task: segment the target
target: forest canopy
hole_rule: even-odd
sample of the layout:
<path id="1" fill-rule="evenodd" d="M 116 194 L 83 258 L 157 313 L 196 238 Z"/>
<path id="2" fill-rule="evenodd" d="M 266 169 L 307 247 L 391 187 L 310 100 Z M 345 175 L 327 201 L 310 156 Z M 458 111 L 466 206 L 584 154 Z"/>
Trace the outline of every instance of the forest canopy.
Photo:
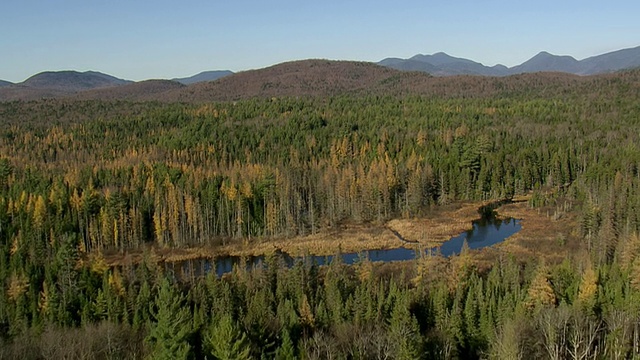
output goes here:
<path id="1" fill-rule="evenodd" d="M 640 148 L 640 91 L 634 76 L 620 74 L 556 91 L 544 87 L 545 76 L 533 89 L 510 89 L 478 97 L 354 94 L 317 97 L 258 98 L 200 104 L 87 100 L 47 100 L 0 103 L 0 358 L 96 357 L 151 358 L 430 358 L 631 358 L 640 356 L 640 256 Z M 561 263 L 546 263 L 544 257 L 516 260 L 506 253 L 489 266 L 477 267 L 468 256 L 418 259 L 393 272 L 365 261 L 351 267 L 338 262 L 322 267 L 303 261 L 288 269 L 277 255 L 268 255 L 264 267 L 248 271 L 241 267 L 221 280 L 214 274 L 184 282 L 165 270 L 149 249 L 182 249 L 259 238 L 293 237 L 313 234 L 345 224 L 380 224 L 393 219 L 419 218 L 453 202 L 509 199 L 526 194 L 531 208 L 570 206 L 578 222 L 568 232 L 580 245 L 579 251 Z M 112 268 L 104 261 L 105 254 L 121 254 L 145 248 L 142 263 Z M 95 339 L 61 346 L 61 339 Z"/>

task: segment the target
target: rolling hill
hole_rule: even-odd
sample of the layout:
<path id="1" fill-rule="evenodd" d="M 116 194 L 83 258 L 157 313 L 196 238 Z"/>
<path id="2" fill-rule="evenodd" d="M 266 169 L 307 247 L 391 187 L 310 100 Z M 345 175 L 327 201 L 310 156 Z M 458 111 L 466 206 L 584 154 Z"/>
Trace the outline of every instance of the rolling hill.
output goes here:
<path id="1" fill-rule="evenodd" d="M 624 79 L 637 90 L 639 81 L 640 71 L 628 71 L 623 73 L 582 76 L 557 72 L 539 72 L 497 77 L 471 75 L 433 76 L 421 71 L 402 71 L 368 62 L 318 60 L 302 60 L 279 64 L 266 68 L 235 73 L 212 81 L 184 85 L 176 81 L 166 80 L 150 80 L 139 82 L 123 82 L 104 74 L 91 82 L 82 82 L 83 77 L 71 76 L 42 76 L 33 77 L 23 83 L 0 88 L 0 101 L 23 100 L 35 100 L 43 98 L 91 99 L 112 100 L 179 102 L 198 103 L 216 101 L 232 101 L 249 98 L 294 97 L 306 96 L 313 97 L 332 96 L 346 94 L 381 96 L 394 96 L 417 95 L 421 96 L 474 98 L 495 96 L 504 93 L 543 96 L 556 96 L 578 86 L 593 86 L 612 77 Z M 569 69 L 577 63 L 570 58 L 558 57 L 544 53 L 522 65 L 522 69 L 532 69 L 550 63 Z M 426 59 L 438 62 L 441 67 L 450 60 L 469 69 L 478 69 L 478 64 L 442 54 L 435 56 L 416 57 L 410 64 L 417 64 Z M 613 56 L 621 62 L 629 58 L 625 53 Z M 601 68 L 605 65 L 593 59 L 591 66 Z M 89 90 L 72 91 L 84 87 Z M 388 60 L 388 65 L 397 60 Z"/>
<path id="2" fill-rule="evenodd" d="M 98 72 L 90 71 L 85 72 L 69 71 L 45 71 L 37 74 L 18 84 L 11 84 L 0 88 L 0 101 L 25 100 L 34 100 L 44 98 L 57 98 L 67 96 L 82 91 L 120 86 L 132 82 Z"/>
<path id="3" fill-rule="evenodd" d="M 640 46 L 578 60 L 570 56 L 559 56 L 542 51 L 522 64 L 509 68 L 503 65 L 487 66 L 468 59 L 451 56 L 442 52 L 431 55 L 418 54 L 407 59 L 397 58 L 387 58 L 377 63 L 349 61 L 301 60 L 282 63 L 265 68 L 234 73 L 226 70 L 207 71 L 188 77 L 169 80 L 149 80 L 136 83 L 95 71 L 46 71 L 32 76 L 23 82 L 15 84 L 0 80 L 0 101 L 27 100 L 68 97 L 87 99 L 127 99 L 135 101 L 151 100 L 172 101 L 213 101 L 257 97 L 292 96 L 322 96 L 356 92 L 376 94 L 400 94 L 405 93 L 450 95 L 463 92 L 474 96 L 482 92 L 497 91 L 528 78 L 511 78 L 508 82 L 494 79 L 485 81 L 463 76 L 509 77 L 519 74 L 549 72 L 583 75 L 602 74 L 640 68 Z M 551 75 L 546 74 L 539 77 L 545 83 L 549 81 L 564 85 L 571 78 L 561 74 Z M 436 80 L 428 75 L 439 77 L 454 77 L 447 81 Z"/>
<path id="4" fill-rule="evenodd" d="M 79 92 L 72 97 L 83 100 L 118 100 L 141 101 L 151 101 L 155 100 L 162 94 L 168 91 L 184 88 L 186 86 L 176 81 L 168 80 L 145 80 L 147 81 L 136 82 L 114 87 L 95 89 Z"/>
<path id="5" fill-rule="evenodd" d="M 71 92 L 122 85 L 131 82 L 126 80 L 120 79 L 103 73 L 91 71 L 84 72 L 70 71 L 48 71 L 34 75 L 23 82 L 18 85 L 20 85 L 31 88 L 59 90 Z"/>
<path id="6" fill-rule="evenodd" d="M 409 77 L 428 78 L 428 75 L 421 73 L 410 73 L 404 74 L 396 70 L 365 62 L 316 60 L 302 60 L 284 63 L 261 69 L 241 72 L 210 82 L 197 83 L 184 88 L 175 90 L 162 94 L 161 99 L 167 101 L 179 101 L 198 102 L 220 100 L 235 100 L 243 98 L 260 97 L 301 96 L 328 96 L 348 92 L 366 91 L 379 88 L 386 81 L 391 81 L 399 77 Z"/>
<path id="7" fill-rule="evenodd" d="M 31 88 L 26 86 L 14 84 L 8 86 L 0 87 L 0 101 L 16 101 L 20 100 L 24 101 L 37 100 L 47 98 L 59 98 L 70 94 L 69 92 L 53 89 L 45 89 Z"/>
<path id="8" fill-rule="evenodd" d="M 232 101 L 251 98 L 292 97 L 308 96 L 313 97 L 333 96 L 344 94 L 367 96 L 419 96 L 443 98 L 487 98 L 504 94 L 526 97 L 533 96 L 542 98 L 561 97 L 576 91 L 594 92 L 615 78 L 630 89 L 640 89 L 640 70 L 590 76 L 582 76 L 566 73 L 550 72 L 527 73 L 501 77 L 475 76 L 466 75 L 439 77 L 430 76 L 422 72 L 405 72 L 371 64 L 344 61 L 308 60 L 282 64 L 263 69 L 238 73 L 212 82 L 195 84 L 157 94 L 156 99 L 165 102 L 187 102 L 198 103 L 216 101 Z"/>

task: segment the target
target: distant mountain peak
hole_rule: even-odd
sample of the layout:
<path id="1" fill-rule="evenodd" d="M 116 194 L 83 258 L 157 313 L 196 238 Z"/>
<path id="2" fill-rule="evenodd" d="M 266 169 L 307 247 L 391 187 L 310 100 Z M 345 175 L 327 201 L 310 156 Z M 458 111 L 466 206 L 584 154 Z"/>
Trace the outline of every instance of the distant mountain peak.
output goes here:
<path id="1" fill-rule="evenodd" d="M 504 70 L 500 66 L 488 67 L 480 63 L 467 59 L 452 56 L 444 52 L 438 52 L 431 55 L 418 54 L 406 60 L 398 59 L 391 61 L 386 59 L 378 63 L 378 64 L 400 70 L 407 70 L 428 72 L 433 75 L 441 76 L 469 74 L 476 75 L 499 76 L 506 75 Z"/>
<path id="2" fill-rule="evenodd" d="M 228 70 L 216 70 L 212 71 L 204 71 L 195 75 L 189 77 L 181 78 L 176 78 L 171 80 L 176 81 L 186 85 L 202 82 L 213 81 L 229 75 L 233 75 L 233 72 Z"/>
<path id="3" fill-rule="evenodd" d="M 451 75 L 474 75 L 505 76 L 515 74 L 547 71 L 552 72 L 563 72 L 580 75 L 591 75 L 606 72 L 616 71 L 640 67 L 640 47 L 624 49 L 588 58 L 580 61 L 569 55 L 555 55 L 545 51 L 541 51 L 528 60 L 521 64 L 510 68 L 500 65 L 489 67 L 477 62 L 467 59 L 454 57 L 442 52 L 438 52 L 432 55 L 425 55 L 419 54 L 407 59 L 388 58 L 378 63 L 378 64 L 400 70 L 424 71 L 434 75 L 444 76 Z"/>
<path id="4" fill-rule="evenodd" d="M 578 60 L 570 56 L 564 55 L 563 56 L 551 54 L 545 51 L 542 51 L 527 61 L 510 69 L 510 72 L 515 73 L 527 73 L 544 71 L 563 72 L 577 74 L 580 70 L 580 65 Z"/>
<path id="5" fill-rule="evenodd" d="M 545 58 L 571 59 L 572 60 L 578 61 L 573 57 L 569 55 L 557 55 L 550 53 L 546 51 L 542 51 L 540 52 L 530 59 Z"/>

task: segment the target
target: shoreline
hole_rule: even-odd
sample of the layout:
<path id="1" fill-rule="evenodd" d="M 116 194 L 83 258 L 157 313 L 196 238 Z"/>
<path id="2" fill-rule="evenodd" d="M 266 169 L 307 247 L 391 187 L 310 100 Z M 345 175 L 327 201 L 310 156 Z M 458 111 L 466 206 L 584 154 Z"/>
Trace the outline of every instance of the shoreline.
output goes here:
<path id="1" fill-rule="evenodd" d="M 417 218 L 393 219 L 381 224 L 345 224 L 335 228 L 324 229 L 314 234 L 289 238 L 247 238 L 230 240 L 228 244 L 185 248 L 159 248 L 155 246 L 149 246 L 116 254 L 103 254 L 105 261 L 110 267 L 141 263 L 146 256 L 156 263 L 182 261 L 207 258 L 211 259 L 226 256 L 248 257 L 280 252 L 286 253 L 293 257 L 299 257 L 305 255 L 324 256 L 333 255 L 339 251 L 346 253 L 352 253 L 370 250 L 378 250 L 400 248 L 404 247 L 410 249 L 436 247 L 453 237 L 471 229 L 473 221 L 481 218 L 480 208 L 497 204 L 502 208 L 504 199 L 479 202 L 460 202 L 434 208 L 428 215 Z M 505 217 L 502 213 L 497 217 Z"/>

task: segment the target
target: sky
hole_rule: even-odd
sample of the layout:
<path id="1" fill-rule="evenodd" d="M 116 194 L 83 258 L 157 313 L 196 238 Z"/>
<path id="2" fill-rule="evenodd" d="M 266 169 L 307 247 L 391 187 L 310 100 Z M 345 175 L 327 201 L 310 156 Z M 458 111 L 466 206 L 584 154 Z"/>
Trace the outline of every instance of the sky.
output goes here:
<path id="1" fill-rule="evenodd" d="M 98 71 L 129 80 L 186 77 L 207 70 L 230 70 L 234 72 L 265 67 L 287 61 L 314 58 L 341 60 L 379 61 L 387 57 L 407 58 L 417 54 L 447 53 L 453 56 L 468 58 L 490 66 L 500 63 L 509 66 L 520 64 L 541 51 L 581 59 L 619 49 L 640 46 L 640 1 L 540 0 L 536 1 L 470 0 L 413 0 L 407 1 L 349 0 L 299 1 L 281 0 L 210 0 L 206 1 L 144 0 L 5 0 L 0 8 L 0 79 L 18 83 L 39 72 L 59 70 Z"/>

